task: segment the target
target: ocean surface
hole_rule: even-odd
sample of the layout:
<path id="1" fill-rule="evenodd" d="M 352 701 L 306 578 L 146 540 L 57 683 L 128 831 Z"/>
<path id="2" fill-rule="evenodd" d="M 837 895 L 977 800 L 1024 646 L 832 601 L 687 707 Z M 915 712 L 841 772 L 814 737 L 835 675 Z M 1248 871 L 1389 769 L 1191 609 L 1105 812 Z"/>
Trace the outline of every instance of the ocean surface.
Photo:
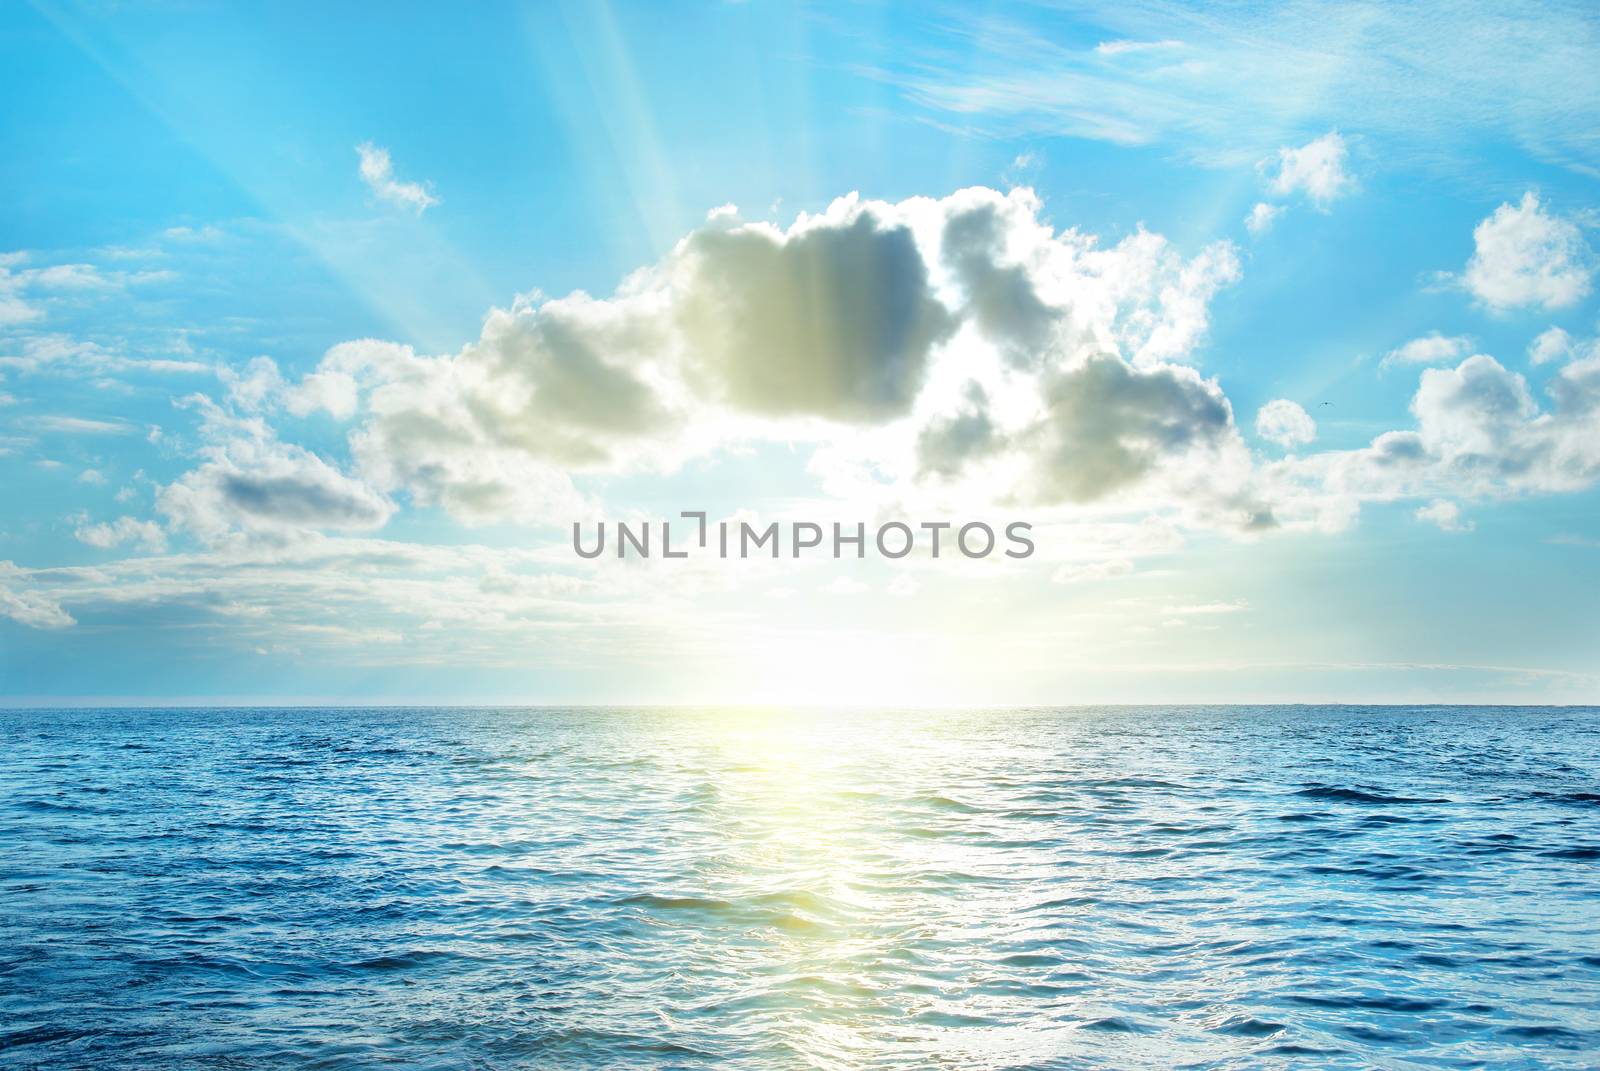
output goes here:
<path id="1" fill-rule="evenodd" d="M 815 713 L 540 709 L 0 711 L 0 1065 L 9 1068 L 1593 1068 L 1600 1065 L 1600 709 L 1302 708 L 1298 707 Z"/>

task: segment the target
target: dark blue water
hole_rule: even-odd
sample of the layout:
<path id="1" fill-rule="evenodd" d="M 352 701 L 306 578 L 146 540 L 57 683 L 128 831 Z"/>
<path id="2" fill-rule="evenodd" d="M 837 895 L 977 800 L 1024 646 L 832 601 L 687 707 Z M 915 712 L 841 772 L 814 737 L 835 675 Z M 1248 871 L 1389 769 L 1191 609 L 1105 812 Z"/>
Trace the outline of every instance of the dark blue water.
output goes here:
<path id="1" fill-rule="evenodd" d="M 1592 1068 L 1600 1064 L 1600 710 L 1211 708 L 846 714 L 497 710 L 0 712 L 0 1066 L 55 1068 L 1177 1068 Z"/>

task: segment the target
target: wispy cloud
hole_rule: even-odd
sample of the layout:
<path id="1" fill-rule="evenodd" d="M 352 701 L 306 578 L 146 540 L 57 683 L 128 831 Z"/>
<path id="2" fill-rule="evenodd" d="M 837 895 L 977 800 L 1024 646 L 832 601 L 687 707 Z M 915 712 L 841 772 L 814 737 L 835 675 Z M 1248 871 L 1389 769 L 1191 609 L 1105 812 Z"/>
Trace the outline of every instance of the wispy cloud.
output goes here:
<path id="1" fill-rule="evenodd" d="M 1171 39 L 1155 41 L 1146 41 L 1123 39 L 1101 41 L 1094 50 L 1101 55 L 1112 56 L 1130 53 L 1182 47 L 1183 42 Z"/>
<path id="2" fill-rule="evenodd" d="M 1235 601 L 1222 602 L 1215 602 L 1181 605 L 1169 604 L 1161 608 L 1161 613 L 1172 617 L 1203 616 L 1237 613 L 1245 611 L 1249 608 L 1247 603 Z"/>
<path id="3" fill-rule="evenodd" d="M 421 183 L 400 180 L 395 176 L 389 150 L 366 141 L 356 147 L 359 158 L 359 175 L 373 193 L 381 199 L 396 206 L 413 210 L 419 215 L 440 201 Z"/>
<path id="4" fill-rule="evenodd" d="M 136 430 L 131 426 L 121 422 L 106 421 L 69 416 L 52 415 L 37 418 L 34 423 L 39 429 L 48 432 L 82 435 L 119 435 L 128 434 Z"/>
<path id="5" fill-rule="evenodd" d="M 1600 156 L 1600 97 L 1592 77 L 1593 56 L 1600 50 L 1600 25 L 1582 5 L 1472 3 L 1426 7 L 1363 3 L 1302 2 L 1276 5 L 1230 5 L 1207 10 L 1161 1 L 1099 10 L 1095 18 L 1114 35 L 1093 46 L 1061 38 L 1050 22 L 1021 15 L 971 15 L 940 26 L 951 42 L 879 73 L 919 105 L 990 133 L 1067 135 L 1126 144 L 1164 144 L 1205 162 L 1250 163 L 1294 135 L 1337 126 L 1376 136 L 1394 153 L 1435 160 L 1466 152 L 1486 135 L 1515 143 L 1542 159 L 1592 173 Z"/>

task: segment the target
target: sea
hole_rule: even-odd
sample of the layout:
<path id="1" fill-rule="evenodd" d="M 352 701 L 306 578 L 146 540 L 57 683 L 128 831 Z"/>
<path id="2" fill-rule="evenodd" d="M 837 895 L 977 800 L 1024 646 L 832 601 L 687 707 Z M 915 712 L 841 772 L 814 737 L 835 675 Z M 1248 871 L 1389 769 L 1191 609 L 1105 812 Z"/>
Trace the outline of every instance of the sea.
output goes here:
<path id="1" fill-rule="evenodd" d="M 1173 707 L 972 710 L 450 709 L 100 709 L 0 711 L 0 1068 L 645 1069 L 1595 1068 L 1600 1065 L 1600 710 L 1567 707 Z"/>

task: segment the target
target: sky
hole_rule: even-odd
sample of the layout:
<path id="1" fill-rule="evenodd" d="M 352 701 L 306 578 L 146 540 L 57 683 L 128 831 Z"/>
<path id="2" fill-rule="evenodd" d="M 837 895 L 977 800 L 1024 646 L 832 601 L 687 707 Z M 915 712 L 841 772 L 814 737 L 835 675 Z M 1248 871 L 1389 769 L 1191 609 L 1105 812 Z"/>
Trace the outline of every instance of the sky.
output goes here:
<path id="1" fill-rule="evenodd" d="M 751 3 L 402 5 L 13 3 L 0 13 L 0 702 L 22 704 L 121 702 L 437 702 L 988 705 L 1132 702 L 1600 702 L 1600 307 L 1600 16 L 1584 5 L 804 5 Z M 683 511 L 782 532 L 781 557 L 579 557 L 571 530 L 686 521 Z M 877 527 L 896 520 L 924 535 L 904 558 L 789 552 L 793 523 Z M 1032 555 L 932 553 L 921 522 L 1031 524 Z"/>

